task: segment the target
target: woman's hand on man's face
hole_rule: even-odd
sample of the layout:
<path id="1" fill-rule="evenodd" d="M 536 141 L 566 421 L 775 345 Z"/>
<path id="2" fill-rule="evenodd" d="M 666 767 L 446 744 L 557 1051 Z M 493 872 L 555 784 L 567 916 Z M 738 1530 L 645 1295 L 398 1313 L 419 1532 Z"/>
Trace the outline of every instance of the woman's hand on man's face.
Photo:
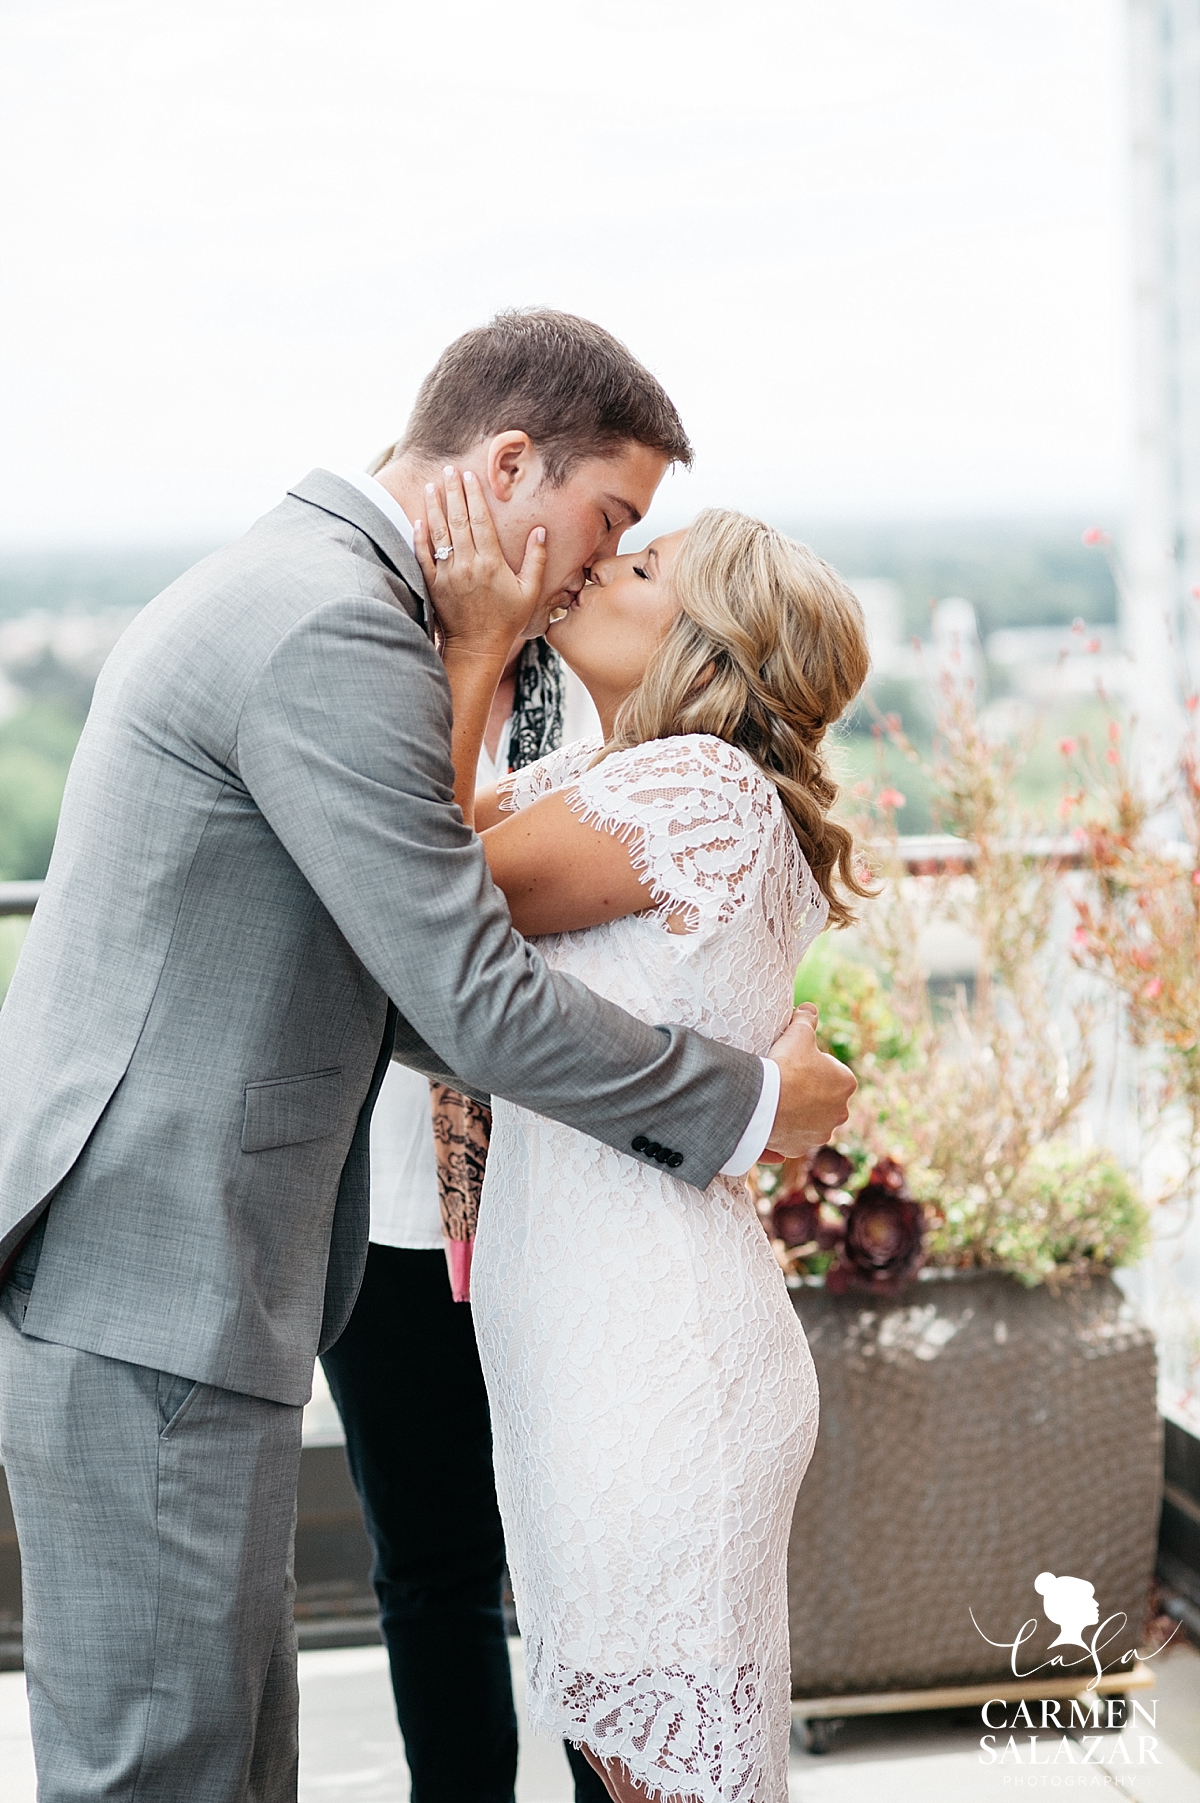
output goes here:
<path id="1" fill-rule="evenodd" d="M 482 487 L 473 472 L 445 468 L 442 493 L 434 483 L 426 484 L 426 518 L 414 522 L 414 546 L 447 647 L 507 659 L 515 639 L 526 632 L 540 602 L 546 559 L 545 527 L 536 527 L 529 533 L 521 569 L 513 571 L 503 556 Z"/>

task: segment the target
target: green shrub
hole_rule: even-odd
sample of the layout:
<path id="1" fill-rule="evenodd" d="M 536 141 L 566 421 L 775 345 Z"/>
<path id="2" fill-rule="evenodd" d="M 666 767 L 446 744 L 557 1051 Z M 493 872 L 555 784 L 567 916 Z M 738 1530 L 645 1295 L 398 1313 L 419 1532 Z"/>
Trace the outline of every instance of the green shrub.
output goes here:
<path id="1" fill-rule="evenodd" d="M 796 971 L 794 1003 L 815 1002 L 819 1013 L 818 1039 L 822 1047 L 858 1073 L 861 1066 L 877 1061 L 905 1061 L 913 1045 L 890 1004 L 886 990 L 875 969 L 837 950 L 829 933 L 816 940 Z"/>
<path id="2" fill-rule="evenodd" d="M 997 1209 L 982 1186 L 940 1201 L 940 1218 L 928 1241 L 931 1262 L 939 1264 L 992 1265 L 1005 1270 L 1028 1285 L 1136 1263 L 1149 1248 L 1150 1212 L 1128 1175 L 1109 1154 L 1059 1141 L 1037 1146 L 1007 1192 L 1003 1209 Z"/>
<path id="3" fill-rule="evenodd" d="M 55 706 L 36 702 L 0 725 L 0 880 L 29 880 L 44 877 L 55 835 L 65 780 L 80 729 L 78 721 Z"/>

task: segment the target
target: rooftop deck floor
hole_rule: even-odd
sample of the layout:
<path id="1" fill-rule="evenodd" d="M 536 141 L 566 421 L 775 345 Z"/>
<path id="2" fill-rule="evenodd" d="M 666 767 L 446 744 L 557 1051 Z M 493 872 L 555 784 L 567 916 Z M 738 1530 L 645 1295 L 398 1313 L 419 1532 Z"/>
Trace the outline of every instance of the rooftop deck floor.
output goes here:
<path id="1" fill-rule="evenodd" d="M 1158 1680 L 1158 1764 L 1137 1764 L 1137 1734 L 1105 1735 L 1091 1750 L 1093 1763 L 1083 1765 L 1084 1749 L 1076 1745 L 1077 1763 L 1031 1769 L 1027 1763 L 984 1766 L 980 1759 L 980 1725 L 943 1715 L 863 1718 L 848 1724 L 834 1749 L 823 1756 L 793 1753 L 789 1788 L 791 1803 L 988 1803 L 1005 1798 L 1034 1795 L 1094 1796 L 1099 1803 L 1124 1797 L 1143 1803 L 1200 1803 L 1200 1653 L 1185 1645 L 1160 1658 Z M 408 1803 L 407 1773 L 393 1714 L 383 1649 L 374 1647 L 301 1654 L 301 1803 Z M 0 1791 L 5 1803 L 35 1803 L 35 1787 L 22 1674 L 0 1674 Z M 517 1803 L 573 1803 L 569 1771 L 559 1746 L 523 1731 Z M 512 1643 L 519 1708 L 523 1698 L 520 1644 Z M 1122 1744 L 1132 1763 L 1123 1763 Z"/>

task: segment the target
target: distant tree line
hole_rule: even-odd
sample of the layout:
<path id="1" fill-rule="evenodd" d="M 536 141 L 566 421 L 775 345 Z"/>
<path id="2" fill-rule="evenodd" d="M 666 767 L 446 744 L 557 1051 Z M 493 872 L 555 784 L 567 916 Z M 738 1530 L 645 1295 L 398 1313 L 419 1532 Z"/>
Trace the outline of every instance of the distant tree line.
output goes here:
<path id="1" fill-rule="evenodd" d="M 973 602 L 984 634 L 1007 626 L 1068 623 L 1077 616 L 1096 623 L 1114 620 L 1117 600 L 1105 561 L 1079 542 L 1086 521 L 930 522 L 865 524 L 797 520 L 782 523 L 850 577 L 890 577 L 902 589 L 905 632 L 926 636 L 930 602 L 954 593 Z M 8 686 L 8 712 L 0 721 L 0 881 L 43 877 L 52 847 L 66 774 L 90 702 L 92 677 L 49 653 L 2 674 Z M 0 553 L 0 624 L 41 612 L 56 615 L 140 607 L 206 551 L 205 546 Z M 897 707 L 919 737 L 921 726 L 906 686 L 882 684 L 874 708 L 860 706 L 849 723 L 848 754 L 851 774 L 875 767 L 868 732 L 877 713 Z M 892 773 L 909 799 L 902 821 L 905 830 L 922 830 L 928 821 L 920 773 L 898 769 Z"/>

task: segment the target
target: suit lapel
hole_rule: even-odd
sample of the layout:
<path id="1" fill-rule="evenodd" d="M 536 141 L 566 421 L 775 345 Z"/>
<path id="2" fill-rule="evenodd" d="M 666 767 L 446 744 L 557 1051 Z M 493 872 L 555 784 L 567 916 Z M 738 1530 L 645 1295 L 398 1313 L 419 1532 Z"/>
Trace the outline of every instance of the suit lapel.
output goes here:
<path id="1" fill-rule="evenodd" d="M 430 630 L 429 598 L 423 576 L 414 554 L 392 521 L 353 485 L 327 470 L 315 469 L 291 488 L 289 494 L 317 507 L 354 526 L 366 534 L 383 560 L 403 582 L 413 597 L 417 621 L 428 634 Z"/>

